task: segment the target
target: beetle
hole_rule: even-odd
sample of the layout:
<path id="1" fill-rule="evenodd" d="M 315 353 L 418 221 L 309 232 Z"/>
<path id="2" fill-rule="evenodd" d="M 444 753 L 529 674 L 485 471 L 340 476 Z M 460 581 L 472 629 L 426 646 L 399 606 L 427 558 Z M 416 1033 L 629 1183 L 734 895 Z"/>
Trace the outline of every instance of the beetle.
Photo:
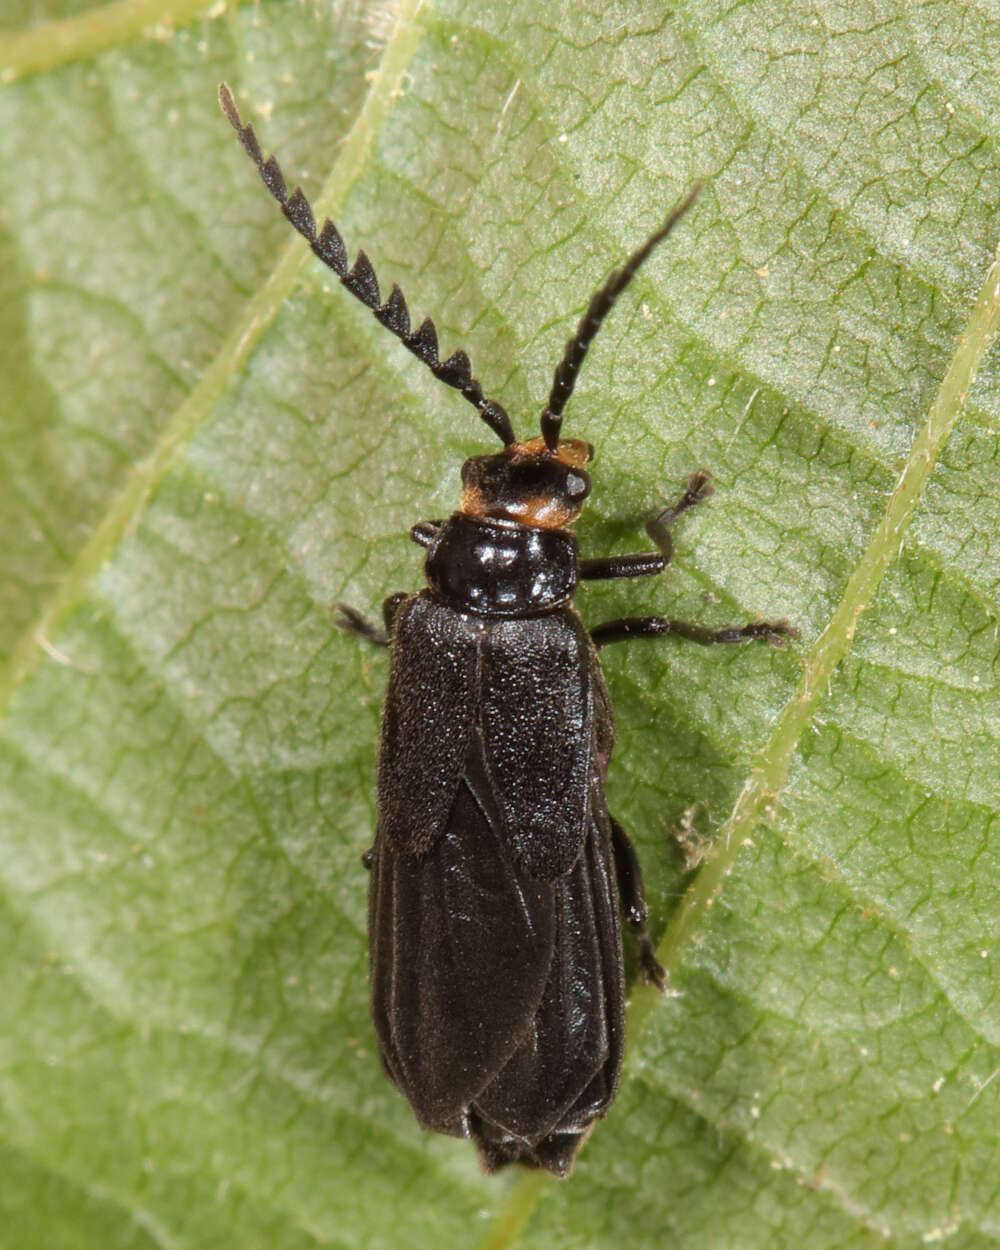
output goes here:
<path id="1" fill-rule="evenodd" d="M 708 471 L 694 472 L 680 498 L 646 525 L 657 551 L 581 560 L 572 527 L 590 490 L 588 442 L 561 438 L 562 413 L 593 337 L 636 271 L 694 203 L 696 186 L 593 296 L 557 367 L 538 436 L 518 442 L 506 410 L 485 395 L 462 349 L 442 361 L 432 319 L 412 331 L 406 302 L 397 284 L 383 303 L 374 269 L 363 250 L 349 269 L 343 239 L 329 218 L 320 228 L 300 187 L 289 193 L 278 162 L 263 155 L 252 125 L 243 123 L 228 87 L 221 85 L 220 105 L 285 216 L 347 289 L 443 382 L 461 392 L 504 446 L 499 453 L 474 456 L 463 464 L 461 506 L 449 519 L 417 523 L 409 536 L 426 550 L 426 589 L 385 599 L 383 629 L 340 604 L 338 626 L 392 651 L 380 740 L 376 837 L 363 861 L 370 870 L 369 929 L 372 1015 L 383 1067 L 425 1128 L 473 1139 L 487 1173 L 515 1162 L 565 1177 L 594 1121 L 605 1115 L 615 1095 L 623 1056 L 625 980 L 619 908 L 636 936 L 641 977 L 662 989 L 665 975 L 646 930 L 647 908 L 640 865 L 626 832 L 608 811 L 603 788 L 614 741 L 614 722 L 596 651 L 610 643 L 672 635 L 707 644 L 765 640 L 778 647 L 796 632 L 785 620 L 715 629 L 658 616 L 611 620 L 586 630 L 571 602 L 579 581 L 641 577 L 661 574 L 672 556 L 672 523 L 712 493 Z"/>

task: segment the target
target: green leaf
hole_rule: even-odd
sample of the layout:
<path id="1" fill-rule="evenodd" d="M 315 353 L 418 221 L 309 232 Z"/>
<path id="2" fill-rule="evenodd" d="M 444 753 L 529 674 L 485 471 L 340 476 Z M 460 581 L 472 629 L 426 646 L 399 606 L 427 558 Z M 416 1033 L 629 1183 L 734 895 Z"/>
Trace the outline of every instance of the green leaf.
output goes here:
<path id="1" fill-rule="evenodd" d="M 0 24 L 0 659 L 0 940 L 0 1245 L 7 1247 L 503 1247 L 868 1248 L 986 1250 L 1000 1238 L 1000 1059 L 997 668 L 1000 379 L 988 347 L 998 316 L 997 276 L 987 276 L 1000 233 L 999 22 L 987 5 L 693 0 L 678 5 L 398 0 L 397 4 L 32 3 L 9 4 Z M 609 801 L 637 841 L 674 994 L 635 993 L 623 1089 L 568 1179 L 479 1173 L 469 1144 L 423 1134 L 380 1071 L 367 1013 L 364 850 L 373 832 L 374 750 L 387 661 L 331 627 L 333 602 L 375 614 L 384 594 L 421 585 L 421 558 L 406 529 L 456 507 L 461 459 L 496 444 L 459 396 L 443 387 L 311 258 L 269 198 L 215 103 L 223 79 L 286 172 L 407 297 L 415 321 L 433 313 L 444 353 L 464 347 L 486 389 L 531 433 L 561 350 L 592 290 L 698 177 L 707 183 L 697 208 L 645 268 L 596 340 L 567 413 L 567 430 L 596 444 L 595 492 L 578 532 L 587 555 L 642 548 L 642 523 L 701 464 L 713 470 L 718 496 L 685 522 L 674 567 L 650 584 L 590 586 L 578 596 L 586 621 L 659 611 L 712 623 L 784 615 L 802 630 L 794 649 L 701 650 L 670 640 L 605 653 L 620 728 Z M 676 834 L 708 855 L 687 867 Z"/>

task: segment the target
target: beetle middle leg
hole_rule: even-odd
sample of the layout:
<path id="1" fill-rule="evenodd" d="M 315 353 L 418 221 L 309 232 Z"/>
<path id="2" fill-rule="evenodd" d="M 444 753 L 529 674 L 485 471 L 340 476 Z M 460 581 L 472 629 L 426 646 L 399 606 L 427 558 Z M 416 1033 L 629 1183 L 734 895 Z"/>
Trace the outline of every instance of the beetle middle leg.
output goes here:
<path id="1" fill-rule="evenodd" d="M 391 643 L 394 620 L 400 605 L 408 596 L 403 592 L 397 592 L 387 597 L 382 604 L 384 629 L 380 629 L 351 606 L 344 604 L 336 604 L 335 626 L 345 632 L 356 634 L 377 645 L 388 647 Z M 374 863 L 374 845 L 365 851 L 361 857 L 362 863 L 366 870 L 371 871 Z"/>
<path id="2" fill-rule="evenodd" d="M 398 592 L 387 597 L 383 603 L 383 611 L 384 629 L 380 629 L 352 607 L 345 604 L 336 604 L 337 614 L 334 618 L 335 626 L 345 632 L 356 634 L 377 645 L 390 646 L 394 620 L 401 602 L 408 597 L 404 592 Z"/>
<path id="3" fill-rule="evenodd" d="M 590 634 L 595 646 L 599 649 L 612 643 L 628 641 L 634 638 L 653 638 L 672 634 L 703 645 L 722 644 L 738 644 L 755 640 L 763 640 L 778 648 L 784 647 L 787 639 L 799 636 L 797 629 L 784 620 L 773 622 L 759 622 L 716 629 L 707 628 L 694 623 L 657 616 L 624 618 L 605 622 L 591 629 Z"/>
<path id="4" fill-rule="evenodd" d="M 638 947 L 640 975 L 645 984 L 655 984 L 662 992 L 666 983 L 666 973 L 656 958 L 653 944 L 646 930 L 648 908 L 645 898 L 642 873 L 637 854 L 625 830 L 615 818 L 609 816 L 612 830 L 613 847 L 620 902 L 626 921 L 635 933 Z"/>

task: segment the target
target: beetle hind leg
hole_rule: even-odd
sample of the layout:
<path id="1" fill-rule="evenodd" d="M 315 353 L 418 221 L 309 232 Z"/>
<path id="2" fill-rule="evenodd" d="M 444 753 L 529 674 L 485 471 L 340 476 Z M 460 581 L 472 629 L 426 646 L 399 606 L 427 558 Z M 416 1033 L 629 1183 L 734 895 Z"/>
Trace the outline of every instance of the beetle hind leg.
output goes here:
<path id="1" fill-rule="evenodd" d="M 645 899 L 642 873 L 637 854 L 625 830 L 614 818 L 610 816 L 617 881 L 621 908 L 627 922 L 636 936 L 640 974 L 644 984 L 654 984 L 661 992 L 666 988 L 666 972 L 656 957 L 654 945 L 646 929 L 648 907 Z"/>

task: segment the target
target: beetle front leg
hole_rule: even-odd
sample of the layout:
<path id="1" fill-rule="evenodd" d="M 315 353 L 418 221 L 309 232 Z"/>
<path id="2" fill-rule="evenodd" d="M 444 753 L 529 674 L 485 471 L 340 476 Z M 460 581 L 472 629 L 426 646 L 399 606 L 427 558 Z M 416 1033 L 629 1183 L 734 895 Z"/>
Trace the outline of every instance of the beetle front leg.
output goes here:
<path id="1" fill-rule="evenodd" d="M 411 527 L 409 534 L 411 541 L 426 548 L 430 547 L 445 524 L 444 520 L 432 520 L 418 523 Z"/>
<path id="2" fill-rule="evenodd" d="M 761 622 L 715 629 L 705 628 L 694 623 L 656 616 L 623 618 L 602 623 L 590 630 L 590 635 L 597 649 L 612 643 L 628 641 L 634 638 L 656 638 L 671 634 L 703 645 L 722 644 L 737 644 L 762 639 L 777 648 L 784 648 L 787 639 L 798 637 L 798 630 L 786 621 Z"/>
<path id="3" fill-rule="evenodd" d="M 610 817 L 613 839 L 613 846 L 620 903 L 627 922 L 636 934 L 639 958 L 640 975 L 645 984 L 654 984 L 663 992 L 666 982 L 666 973 L 656 958 L 653 944 L 646 930 L 648 907 L 645 899 L 642 873 L 637 854 L 625 830 L 614 818 Z"/>
<path id="4" fill-rule="evenodd" d="M 351 607 L 345 604 L 336 604 L 336 611 L 340 614 L 334 617 L 335 626 L 345 632 L 356 634 L 379 646 L 390 646 L 394 620 L 400 604 L 407 596 L 405 592 L 398 592 L 384 599 L 383 608 L 384 629 L 380 629 Z"/>
<path id="5" fill-rule="evenodd" d="M 646 531 L 656 544 L 663 556 L 665 563 L 669 563 L 673 555 L 673 540 L 669 528 L 680 516 L 714 494 L 714 488 L 711 484 L 711 475 L 706 469 L 700 469 L 689 477 L 684 493 L 678 500 L 646 524 Z"/>
<path id="6" fill-rule="evenodd" d="M 672 505 L 668 507 L 647 523 L 646 530 L 659 549 L 657 553 L 646 553 L 580 560 L 580 577 L 585 580 L 606 580 L 655 575 L 662 572 L 673 556 L 673 539 L 668 529 L 680 516 L 714 493 L 708 470 L 701 469 L 690 477 L 683 495 Z"/>

